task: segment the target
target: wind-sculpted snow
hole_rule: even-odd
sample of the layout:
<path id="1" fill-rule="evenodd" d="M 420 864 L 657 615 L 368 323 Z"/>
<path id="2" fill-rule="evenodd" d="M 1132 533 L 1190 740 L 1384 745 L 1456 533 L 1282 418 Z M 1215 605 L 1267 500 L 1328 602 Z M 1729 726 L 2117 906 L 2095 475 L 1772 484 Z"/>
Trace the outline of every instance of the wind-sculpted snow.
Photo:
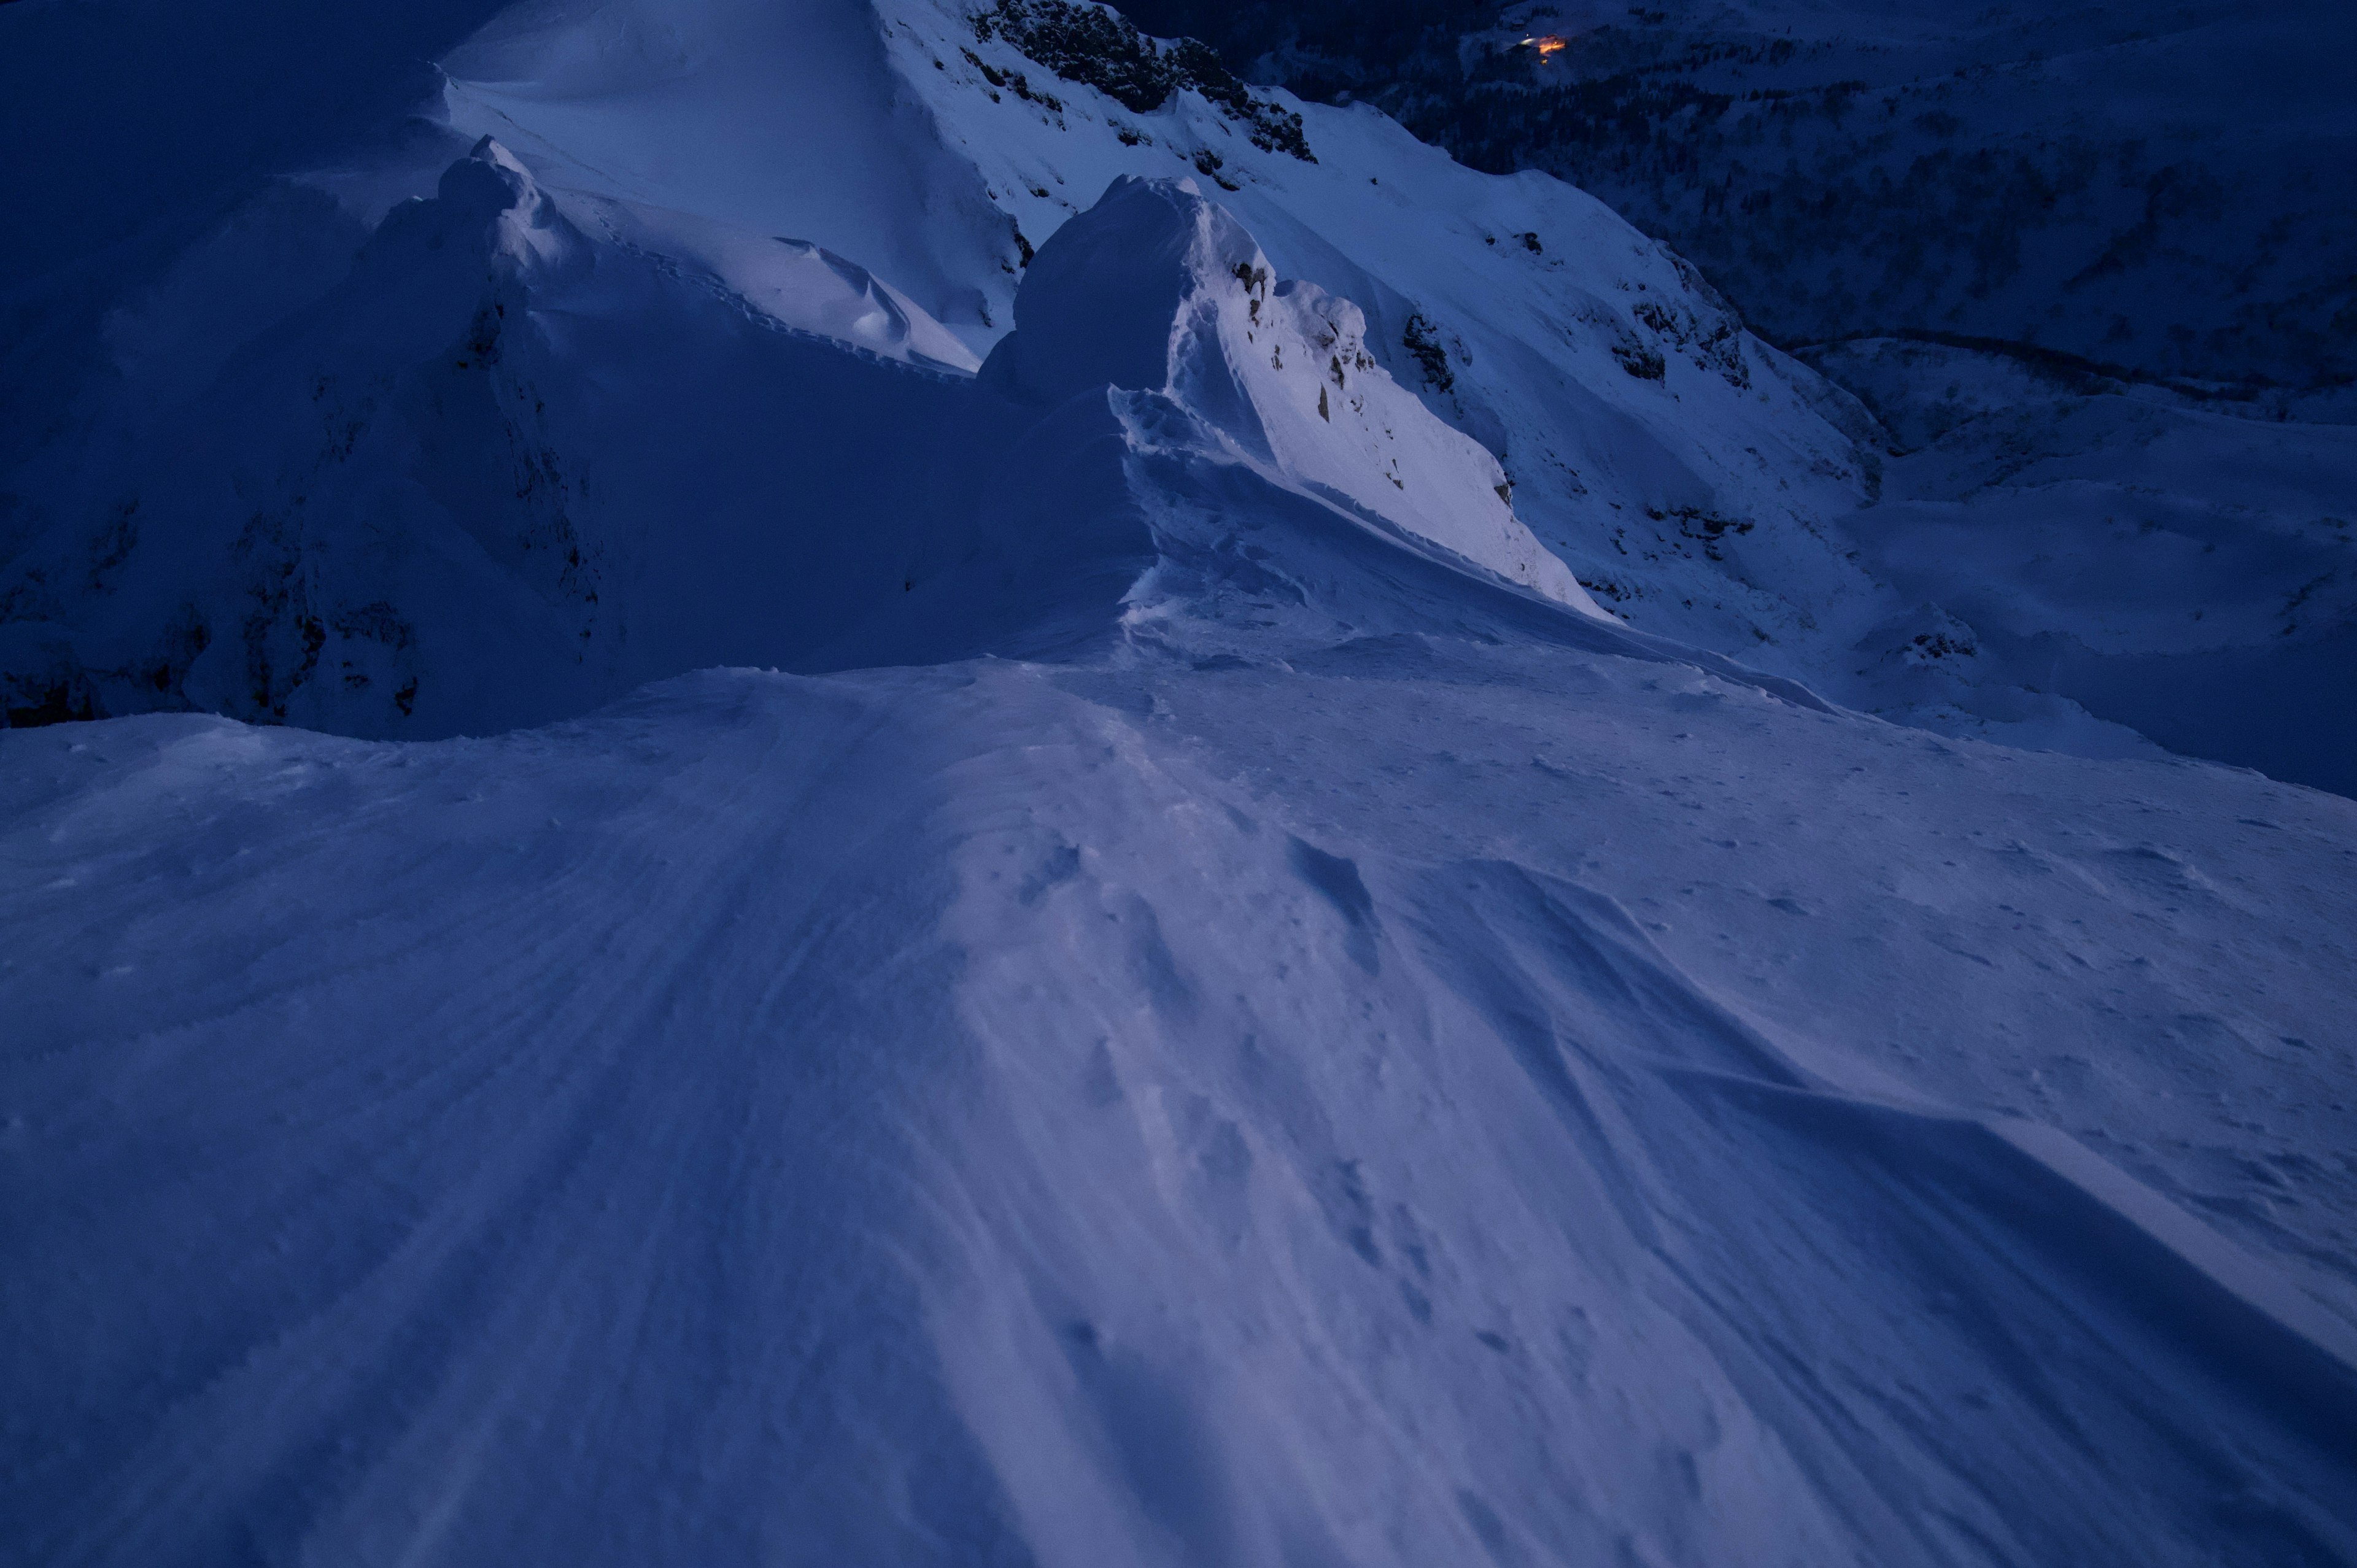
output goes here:
<path id="1" fill-rule="evenodd" d="M 2 1274 L 11 1560 L 922 1563 L 1826 1563 L 2348 1561 L 2352 1439 L 2346 949 L 2357 822 L 2345 801 L 2201 767 L 2032 757 L 1812 713 L 1669 665 L 1414 637 L 1348 642 L 1295 663 L 1048 667 L 998 661 L 819 680 L 726 671 L 664 685 L 584 723 L 486 741 L 371 745 L 176 716 L 11 735 L 4 747 L 10 1267 Z"/>
<path id="2" fill-rule="evenodd" d="M 969 349 L 895 287 L 855 263 L 808 242 L 755 235 L 683 214 L 586 196 L 576 197 L 600 233 L 623 248 L 650 257 L 657 266 L 735 302 L 787 329 L 807 333 L 915 367 L 972 374 L 981 362 Z"/>

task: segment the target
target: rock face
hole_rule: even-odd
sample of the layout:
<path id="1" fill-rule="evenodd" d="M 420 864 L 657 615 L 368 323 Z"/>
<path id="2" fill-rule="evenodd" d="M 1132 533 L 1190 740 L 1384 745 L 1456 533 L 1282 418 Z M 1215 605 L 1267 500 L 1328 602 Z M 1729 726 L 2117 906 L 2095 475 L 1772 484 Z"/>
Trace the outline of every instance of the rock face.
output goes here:
<path id="1" fill-rule="evenodd" d="M 1146 37 L 1115 11 L 1072 0 L 999 0 L 994 10 L 976 14 L 974 24 L 979 40 L 999 37 L 1062 80 L 1095 88 L 1126 108 L 1144 114 L 1161 109 L 1174 92 L 1192 91 L 1244 127 L 1253 145 L 1264 151 L 1280 151 L 1307 162 L 1317 161 L 1304 135 L 1302 115 L 1247 89 L 1207 46 L 1188 38 L 1167 43 Z M 1006 78 L 992 70 L 985 79 L 1012 86 L 1018 95 L 1029 93 L 1028 81 L 1020 72 Z"/>

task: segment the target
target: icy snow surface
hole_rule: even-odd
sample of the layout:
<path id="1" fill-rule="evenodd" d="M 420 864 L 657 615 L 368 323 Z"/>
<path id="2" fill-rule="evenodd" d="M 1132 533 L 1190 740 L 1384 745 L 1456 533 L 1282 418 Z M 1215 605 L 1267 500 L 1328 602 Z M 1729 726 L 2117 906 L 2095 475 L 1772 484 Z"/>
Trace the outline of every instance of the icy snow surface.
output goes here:
<path id="1" fill-rule="evenodd" d="M 1145 113 L 1049 73 L 931 0 L 609 0 L 355 19 L 294 88 L 307 23 L 252 8 L 290 52 L 188 91 L 188 147 L 135 125 L 87 147 L 90 188 L 152 193 L 144 219 L 16 172 L 59 248 L 48 271 L 7 274 L 7 462 L 0 651 L 11 707 L 131 715 L 0 734 L 0 1563 L 1133 1565 L 2357 1563 L 2356 801 L 2158 750 L 2164 724 L 2016 684 L 2043 619 L 2072 625 L 2085 687 L 2140 659 L 2332 656 L 2336 577 L 2287 635 L 2267 617 L 2284 575 L 2346 546 L 2303 509 L 2345 470 L 2331 436 L 2124 397 L 2055 399 L 1898 356 L 1869 413 L 1745 335 L 1677 262 L 1566 188 L 1458 170 L 1370 113 L 1304 110 L 1308 163 L 1189 90 Z M 36 0 L 0 10 L 0 86 L 39 43 L 95 81 L 91 40 L 149 14 Z M 2029 572 L 2072 486 L 2160 521 L 2072 579 Z M 2239 510 L 2153 500 L 2134 453 L 2251 479 Z M 2195 607 L 2206 536 L 2235 596 L 2210 644 L 2169 630 Z M 2051 746 L 2022 750 L 1856 712 L 1864 702 Z M 2094 590 L 2114 566 L 2142 575 L 2140 618 Z M 77 98 L 42 137 L 103 122 Z"/>

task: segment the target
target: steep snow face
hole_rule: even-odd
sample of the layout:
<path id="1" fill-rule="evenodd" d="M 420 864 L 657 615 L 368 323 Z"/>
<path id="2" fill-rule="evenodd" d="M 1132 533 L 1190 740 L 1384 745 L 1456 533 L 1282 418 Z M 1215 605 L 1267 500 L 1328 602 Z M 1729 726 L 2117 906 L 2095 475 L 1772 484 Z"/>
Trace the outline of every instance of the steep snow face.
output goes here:
<path id="1" fill-rule="evenodd" d="M 576 193 L 572 199 L 606 238 L 737 302 L 784 328 L 824 338 L 888 360 L 920 367 L 972 374 L 981 362 L 969 348 L 902 292 L 852 261 L 811 242 L 756 234 L 679 212 Z"/>
<path id="2" fill-rule="evenodd" d="M 1193 180 L 1150 182 L 1118 179 L 1083 222 L 1059 231 L 1028 271 L 1017 304 L 1018 330 L 995 351 L 991 383 L 1049 403 L 1104 387 L 1163 392 L 1227 453 L 1265 470 L 1282 483 L 1329 498 L 1556 600 L 1601 616 L 1575 580 L 1514 519 L 1505 477 L 1489 453 L 1400 390 L 1366 349 L 1364 318 L 1355 306 L 1299 281 L 1275 279 L 1267 258 L 1231 214 L 1206 202 Z"/>
<path id="3" fill-rule="evenodd" d="M 991 306 L 1006 299 L 998 262 L 1009 247 L 973 171 L 947 147 L 894 76 L 866 6 L 837 0 L 596 0 L 587 5 L 539 0 L 514 5 L 443 60 L 447 116 L 462 131 L 497 135 L 571 188 L 683 211 L 759 234 L 787 234 L 814 242 L 877 272 L 977 345 L 986 345 Z"/>
<path id="4" fill-rule="evenodd" d="M 1818 528 L 1822 517 L 1853 507 L 1869 485 L 1870 460 L 1822 416 L 1823 384 L 1752 339 L 1690 271 L 1591 199 L 1552 179 L 1474 175 L 1375 113 L 1273 101 L 1301 115 L 1309 159 L 1254 142 L 1250 129 L 1193 91 L 1143 112 L 1089 83 L 1051 76 L 1006 27 L 979 27 L 962 5 L 891 0 L 877 8 L 889 56 L 1021 237 L 1033 245 L 1120 175 L 1192 172 L 1207 199 L 1233 210 L 1268 252 L 1275 276 L 1299 278 L 1354 305 L 1366 319 L 1365 348 L 1397 381 L 1497 456 L 1514 488 L 1514 511 L 1544 546 L 1629 622 L 1813 679 L 1839 665 L 1806 656 L 1819 627 L 1889 614 L 1877 588 Z"/>

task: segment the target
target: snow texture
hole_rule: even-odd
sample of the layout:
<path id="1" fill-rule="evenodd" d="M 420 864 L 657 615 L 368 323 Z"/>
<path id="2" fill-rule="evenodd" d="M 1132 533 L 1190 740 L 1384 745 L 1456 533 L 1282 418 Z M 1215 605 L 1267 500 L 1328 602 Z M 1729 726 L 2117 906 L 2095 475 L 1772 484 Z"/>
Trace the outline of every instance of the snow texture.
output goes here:
<path id="1" fill-rule="evenodd" d="M 2099 688 L 2169 658 L 2326 670 L 2349 610 L 2332 577 L 2275 627 L 2277 585 L 2346 546 L 2303 509 L 2346 471 L 2331 434 L 1891 354 L 1867 407 L 1748 336 L 1685 267 L 1575 190 L 1458 169 L 1372 113 L 1299 107 L 1310 162 L 1190 87 L 1135 111 L 930 0 L 587 0 L 316 20 L 253 3 L 231 63 L 158 7 L 0 9 L 0 84 L 21 104 L 36 45 L 59 61 L 48 153 L 95 126 L 77 183 L 11 171 L 50 250 L 10 267 L 0 387 L 43 420 L 1 431 L 0 661 L 13 717 L 0 752 L 0 1563 L 1144 1565 L 2357 1563 L 2356 801 L 2162 750 Z M 2067 577 L 2041 572 L 2087 491 L 2161 523 Z M 2084 705 L 2022 683 L 2058 623 Z M 192 112 L 171 130 L 127 103 L 149 87 Z"/>

